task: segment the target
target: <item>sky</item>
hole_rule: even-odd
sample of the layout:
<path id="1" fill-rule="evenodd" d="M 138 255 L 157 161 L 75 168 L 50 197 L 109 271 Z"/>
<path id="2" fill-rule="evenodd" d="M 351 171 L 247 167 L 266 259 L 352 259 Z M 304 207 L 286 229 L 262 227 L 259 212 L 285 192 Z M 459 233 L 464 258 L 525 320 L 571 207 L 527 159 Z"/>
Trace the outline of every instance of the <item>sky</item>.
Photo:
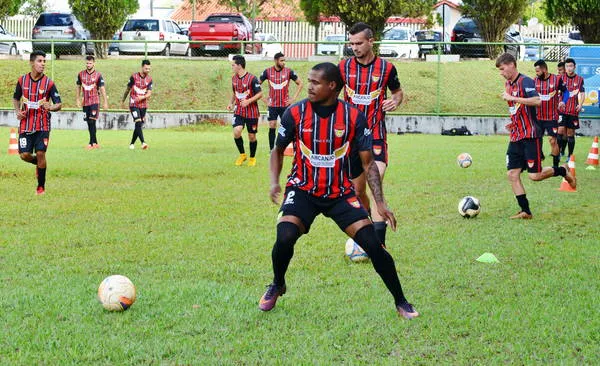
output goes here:
<path id="1" fill-rule="evenodd" d="M 161 12 L 166 17 L 170 11 L 165 9 L 161 10 L 156 8 L 174 8 L 183 1 L 181 0 L 153 0 L 153 4 L 155 8 L 154 15 L 159 17 Z M 70 11 L 70 8 L 68 4 L 68 0 L 46 0 L 48 6 L 48 10 L 65 11 Z M 151 0 L 138 0 L 139 5 L 139 11 L 133 16 L 150 16 L 150 6 Z"/>

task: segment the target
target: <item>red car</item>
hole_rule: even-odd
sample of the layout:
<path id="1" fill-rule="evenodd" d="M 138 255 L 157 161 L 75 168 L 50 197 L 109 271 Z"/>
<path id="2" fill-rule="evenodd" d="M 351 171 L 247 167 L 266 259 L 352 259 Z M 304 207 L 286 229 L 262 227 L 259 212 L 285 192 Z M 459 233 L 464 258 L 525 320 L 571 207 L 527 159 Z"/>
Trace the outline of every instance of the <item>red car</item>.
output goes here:
<path id="1" fill-rule="evenodd" d="M 193 55 L 207 54 L 223 56 L 232 53 L 240 53 L 242 44 L 234 41 L 251 41 L 253 32 L 252 26 L 248 20 L 244 15 L 237 13 L 216 13 L 208 16 L 205 21 L 192 22 L 189 28 L 190 47 Z M 244 44 L 244 53 L 260 53 L 260 43 L 255 44 Z"/>

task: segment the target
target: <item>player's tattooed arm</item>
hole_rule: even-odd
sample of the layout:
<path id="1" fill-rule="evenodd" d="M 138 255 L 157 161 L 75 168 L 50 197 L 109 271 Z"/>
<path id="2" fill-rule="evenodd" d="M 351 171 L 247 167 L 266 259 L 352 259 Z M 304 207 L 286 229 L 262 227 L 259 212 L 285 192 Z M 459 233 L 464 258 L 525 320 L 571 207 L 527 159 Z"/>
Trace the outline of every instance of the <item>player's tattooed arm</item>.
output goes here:
<path id="1" fill-rule="evenodd" d="M 373 159 L 368 167 L 367 174 L 367 180 L 375 201 L 378 203 L 384 202 L 383 192 L 381 180 L 379 171 L 377 165 Z"/>

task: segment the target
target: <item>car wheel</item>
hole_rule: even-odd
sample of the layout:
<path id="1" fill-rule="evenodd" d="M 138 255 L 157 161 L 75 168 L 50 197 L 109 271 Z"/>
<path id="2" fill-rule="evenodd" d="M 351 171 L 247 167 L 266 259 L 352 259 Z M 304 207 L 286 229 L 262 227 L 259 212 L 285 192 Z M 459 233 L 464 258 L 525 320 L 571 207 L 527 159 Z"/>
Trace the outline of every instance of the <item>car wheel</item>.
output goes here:
<path id="1" fill-rule="evenodd" d="M 82 56 L 86 56 L 87 54 L 87 48 L 85 43 L 82 43 L 80 47 L 80 55 Z"/>
<path id="2" fill-rule="evenodd" d="M 188 47 L 185 53 L 185 56 L 190 57 L 192 56 L 192 50 L 188 45 Z"/>
<path id="3" fill-rule="evenodd" d="M 9 55 L 16 55 L 18 54 L 17 49 L 15 44 L 12 44 L 9 51 Z"/>
<path id="4" fill-rule="evenodd" d="M 165 48 L 162 53 L 163 56 L 170 56 L 170 45 L 167 44 L 165 47 Z"/>

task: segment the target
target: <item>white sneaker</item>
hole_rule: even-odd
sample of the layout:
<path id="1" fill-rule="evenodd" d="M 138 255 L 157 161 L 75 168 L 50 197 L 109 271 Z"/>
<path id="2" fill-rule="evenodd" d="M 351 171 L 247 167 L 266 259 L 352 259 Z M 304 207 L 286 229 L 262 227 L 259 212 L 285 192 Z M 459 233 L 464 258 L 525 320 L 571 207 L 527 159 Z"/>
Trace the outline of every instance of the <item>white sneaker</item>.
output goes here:
<path id="1" fill-rule="evenodd" d="M 129 149 L 133 150 L 135 148 L 134 144 L 130 144 Z"/>

